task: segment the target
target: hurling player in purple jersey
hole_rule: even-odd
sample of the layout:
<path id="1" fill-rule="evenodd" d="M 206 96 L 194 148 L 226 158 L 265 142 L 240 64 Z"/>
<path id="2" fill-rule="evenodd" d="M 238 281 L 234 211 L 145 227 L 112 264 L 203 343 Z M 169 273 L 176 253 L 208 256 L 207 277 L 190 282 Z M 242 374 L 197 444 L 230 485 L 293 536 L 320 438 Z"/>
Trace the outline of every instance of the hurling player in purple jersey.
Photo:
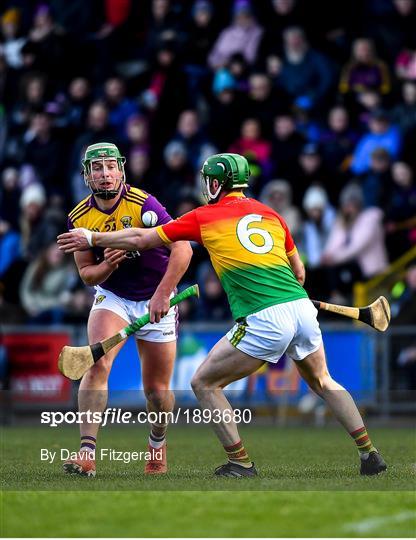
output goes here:
<path id="1" fill-rule="evenodd" d="M 148 311 L 150 315 L 150 322 L 135 334 L 138 351 L 141 362 L 143 385 L 149 412 L 171 412 L 174 405 L 174 396 L 170 386 L 176 352 L 177 326 L 177 310 L 169 307 L 169 300 L 190 262 L 192 251 L 188 242 L 178 242 L 169 247 L 162 247 L 143 252 L 97 248 L 75 253 L 75 261 L 82 279 L 87 285 L 96 287 L 96 294 L 88 322 L 88 337 L 91 344 L 109 337 Z M 141 190 L 125 183 L 124 160 L 115 144 L 99 143 L 87 147 L 83 162 L 84 178 L 92 193 L 71 211 L 68 218 L 68 228 L 82 227 L 94 231 L 109 232 L 134 227 L 150 227 L 167 223 L 172 219 L 156 198 Z M 103 412 L 106 407 L 108 395 L 108 379 L 113 362 L 123 343 L 106 353 L 82 378 L 78 395 L 79 411 Z M 95 450 L 99 424 L 84 420 L 80 425 L 81 444 L 79 452 L 64 463 L 65 472 L 95 477 Z M 149 458 L 146 462 L 145 472 L 149 474 L 162 474 L 167 472 L 166 438 L 167 420 L 151 423 L 149 439 Z"/>

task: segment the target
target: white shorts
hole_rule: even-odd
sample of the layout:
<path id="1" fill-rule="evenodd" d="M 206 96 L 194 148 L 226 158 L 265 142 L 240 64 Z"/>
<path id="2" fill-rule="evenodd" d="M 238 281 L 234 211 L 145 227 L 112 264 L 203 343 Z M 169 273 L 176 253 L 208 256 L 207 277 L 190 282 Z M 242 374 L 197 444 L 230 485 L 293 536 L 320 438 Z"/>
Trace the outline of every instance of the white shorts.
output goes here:
<path id="1" fill-rule="evenodd" d="M 231 344 L 243 352 L 255 358 L 273 363 L 277 363 L 284 353 L 295 360 L 302 360 L 308 355 L 318 350 L 322 342 L 322 337 L 317 317 L 317 310 L 309 299 L 305 298 L 275 305 L 248 316 L 233 327 L 226 335 Z"/>
<path id="2" fill-rule="evenodd" d="M 122 298 L 109 291 L 99 286 L 95 286 L 96 292 L 91 311 L 103 309 L 111 311 L 119 316 L 129 324 L 133 323 L 135 320 L 148 312 L 148 308 L 149 300 L 141 301 L 134 301 Z M 178 314 L 177 307 L 173 306 L 169 311 L 167 315 L 161 319 L 160 323 L 148 323 L 140 329 L 134 334 L 137 339 L 154 342 L 169 342 L 177 340 L 177 330 Z"/>

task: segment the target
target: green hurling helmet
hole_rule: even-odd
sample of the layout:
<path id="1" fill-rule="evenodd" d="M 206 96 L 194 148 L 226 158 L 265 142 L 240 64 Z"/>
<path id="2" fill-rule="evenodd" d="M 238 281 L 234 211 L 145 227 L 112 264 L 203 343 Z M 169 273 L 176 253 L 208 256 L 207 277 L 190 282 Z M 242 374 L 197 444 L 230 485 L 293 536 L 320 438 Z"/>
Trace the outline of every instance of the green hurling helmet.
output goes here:
<path id="1" fill-rule="evenodd" d="M 207 202 L 211 202 L 217 198 L 222 189 L 239 189 L 248 187 L 248 181 L 250 174 L 249 166 L 246 158 L 238 154 L 230 153 L 214 154 L 206 159 L 202 167 L 201 172 L 202 190 Z M 221 184 L 215 193 L 211 193 L 210 183 L 214 178 Z"/>
<path id="2" fill-rule="evenodd" d="M 104 199 L 111 199 L 117 196 L 119 192 L 121 184 L 125 182 L 125 170 L 124 172 L 125 157 L 121 156 L 119 149 L 113 143 L 101 142 L 87 147 L 82 164 L 85 183 L 92 191 L 95 196 Z M 120 171 L 122 172 L 122 178 L 117 188 L 112 190 L 102 189 L 95 189 L 91 186 L 92 166 L 92 162 L 105 162 L 105 160 L 116 160 Z"/>

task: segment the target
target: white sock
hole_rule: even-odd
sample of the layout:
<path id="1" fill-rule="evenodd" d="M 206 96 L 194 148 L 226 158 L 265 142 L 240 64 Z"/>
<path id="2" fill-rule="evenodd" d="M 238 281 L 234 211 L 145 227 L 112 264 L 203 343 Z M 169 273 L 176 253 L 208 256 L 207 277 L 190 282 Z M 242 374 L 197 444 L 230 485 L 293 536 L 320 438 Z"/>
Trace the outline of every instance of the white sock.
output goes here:
<path id="1" fill-rule="evenodd" d="M 82 446 L 79 451 L 79 453 L 86 453 L 89 459 L 95 459 L 95 450 L 93 450 L 89 447 L 85 446 Z"/>

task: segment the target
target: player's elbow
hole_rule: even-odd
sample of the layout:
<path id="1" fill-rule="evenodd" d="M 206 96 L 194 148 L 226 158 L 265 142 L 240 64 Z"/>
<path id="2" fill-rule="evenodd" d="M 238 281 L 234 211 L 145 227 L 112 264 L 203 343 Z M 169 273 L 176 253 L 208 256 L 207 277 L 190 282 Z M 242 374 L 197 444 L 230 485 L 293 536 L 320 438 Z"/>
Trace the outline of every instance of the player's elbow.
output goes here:
<path id="1" fill-rule="evenodd" d="M 180 242 L 175 242 L 172 246 L 172 250 L 174 250 L 181 255 L 182 260 L 188 265 L 192 257 L 193 253 L 192 248 L 189 242 L 187 241 L 178 241 Z"/>
<path id="2" fill-rule="evenodd" d="M 97 285 L 97 283 L 93 276 L 85 269 L 86 270 L 82 270 L 82 268 L 79 272 L 80 277 L 83 283 L 87 286 L 93 286 Z"/>
<path id="3" fill-rule="evenodd" d="M 137 231 L 135 235 L 133 240 L 134 246 L 133 246 L 135 250 L 142 251 L 150 248 L 149 241 L 148 243 L 147 238 L 140 229 L 137 229 Z"/>
<path id="4" fill-rule="evenodd" d="M 306 276 L 304 267 L 301 269 L 297 269 L 299 270 L 295 271 L 295 276 L 298 282 L 303 286 L 305 282 L 305 276 Z"/>

